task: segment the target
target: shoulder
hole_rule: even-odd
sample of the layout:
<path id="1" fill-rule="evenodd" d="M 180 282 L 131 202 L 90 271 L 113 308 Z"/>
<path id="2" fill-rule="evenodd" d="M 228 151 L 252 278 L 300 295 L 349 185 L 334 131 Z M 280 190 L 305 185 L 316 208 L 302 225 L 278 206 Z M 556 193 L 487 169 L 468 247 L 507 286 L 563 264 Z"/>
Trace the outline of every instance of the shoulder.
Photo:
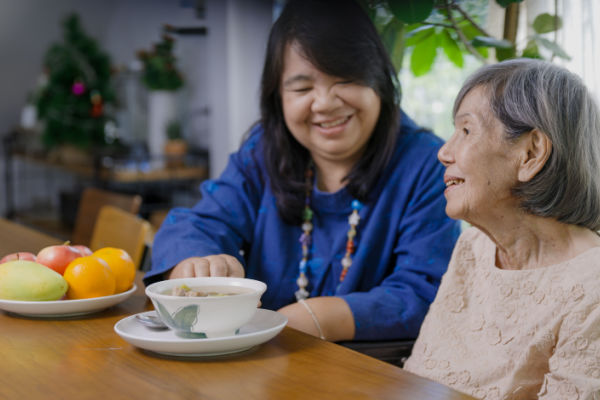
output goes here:
<path id="1" fill-rule="evenodd" d="M 240 146 L 238 150 L 231 155 L 233 162 L 239 165 L 243 168 L 254 167 L 261 167 L 263 163 L 264 153 L 262 143 L 264 139 L 264 131 L 262 126 L 260 123 L 256 123 L 245 133 Z"/>
<path id="2" fill-rule="evenodd" d="M 239 152 L 255 152 L 261 148 L 260 145 L 263 139 L 264 135 L 264 130 L 261 123 L 259 122 L 251 126 L 249 130 L 245 133 L 240 148 Z"/>

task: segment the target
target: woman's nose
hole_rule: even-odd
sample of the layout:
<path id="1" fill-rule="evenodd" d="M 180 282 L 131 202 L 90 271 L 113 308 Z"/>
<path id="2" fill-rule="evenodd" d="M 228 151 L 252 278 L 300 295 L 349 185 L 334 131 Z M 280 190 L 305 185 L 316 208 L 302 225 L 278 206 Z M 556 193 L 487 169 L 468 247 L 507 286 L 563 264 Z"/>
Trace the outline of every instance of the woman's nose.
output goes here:
<path id="1" fill-rule="evenodd" d="M 450 138 L 450 140 L 445 143 L 440 149 L 438 152 L 437 157 L 438 155 L 438 160 L 445 166 L 447 166 L 452 163 L 453 160 L 451 150 L 451 142 L 452 138 Z"/>
<path id="2" fill-rule="evenodd" d="M 326 112 L 339 107 L 342 103 L 341 99 L 337 95 L 334 89 L 324 89 L 322 90 L 316 90 L 315 93 L 311 108 L 313 112 Z"/>

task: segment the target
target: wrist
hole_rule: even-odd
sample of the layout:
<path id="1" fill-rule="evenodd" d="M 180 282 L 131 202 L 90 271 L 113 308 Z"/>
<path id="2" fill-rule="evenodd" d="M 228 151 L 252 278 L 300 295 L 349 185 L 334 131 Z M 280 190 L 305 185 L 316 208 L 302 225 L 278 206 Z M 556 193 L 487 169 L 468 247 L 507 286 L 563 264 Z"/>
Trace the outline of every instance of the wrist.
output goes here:
<path id="1" fill-rule="evenodd" d="M 308 303 L 303 299 L 299 299 L 298 303 L 302 304 L 311 317 L 316 328 L 319 336 L 321 340 L 326 340 L 325 336 L 324 335 L 320 324 L 315 314 Z"/>

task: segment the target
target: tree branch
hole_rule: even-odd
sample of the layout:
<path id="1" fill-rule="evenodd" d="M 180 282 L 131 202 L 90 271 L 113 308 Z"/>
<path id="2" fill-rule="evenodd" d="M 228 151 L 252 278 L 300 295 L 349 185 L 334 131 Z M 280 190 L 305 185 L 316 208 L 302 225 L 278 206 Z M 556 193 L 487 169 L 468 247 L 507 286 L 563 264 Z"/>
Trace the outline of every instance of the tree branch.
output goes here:
<path id="1" fill-rule="evenodd" d="M 464 35 L 462 31 L 458 26 L 455 21 L 452 15 L 451 10 L 452 7 L 449 0 L 445 0 L 444 3 L 448 14 L 448 18 L 451 24 L 456 31 L 458 36 L 461 41 L 465 46 L 470 53 L 474 55 L 477 59 L 486 64 L 487 64 L 487 60 L 476 50 Z"/>
<path id="2" fill-rule="evenodd" d="M 450 6 L 456 10 L 467 20 L 478 30 L 484 35 L 488 37 L 494 37 L 491 35 L 484 29 L 471 18 L 457 3 L 452 3 Z"/>

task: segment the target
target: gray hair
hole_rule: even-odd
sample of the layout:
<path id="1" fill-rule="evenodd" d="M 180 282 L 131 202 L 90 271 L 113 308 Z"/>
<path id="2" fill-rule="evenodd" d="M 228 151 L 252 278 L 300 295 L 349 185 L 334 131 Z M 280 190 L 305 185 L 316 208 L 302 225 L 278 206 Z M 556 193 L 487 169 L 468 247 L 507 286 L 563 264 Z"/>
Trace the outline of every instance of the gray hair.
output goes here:
<path id="1" fill-rule="evenodd" d="M 583 226 L 596 231 L 600 228 L 600 111 L 580 78 L 566 69 L 545 61 L 529 59 L 514 59 L 482 67 L 467 79 L 456 98 L 453 111 L 454 116 L 467 93 L 476 87 L 484 87 L 489 97 L 489 104 L 493 114 L 503 125 L 508 140 L 513 140 L 534 129 L 546 134 L 552 143 L 551 155 L 541 171 L 531 181 L 518 184 L 513 190 L 513 194 L 518 197 L 524 210 L 535 215 L 554 218 L 564 223 Z"/>

